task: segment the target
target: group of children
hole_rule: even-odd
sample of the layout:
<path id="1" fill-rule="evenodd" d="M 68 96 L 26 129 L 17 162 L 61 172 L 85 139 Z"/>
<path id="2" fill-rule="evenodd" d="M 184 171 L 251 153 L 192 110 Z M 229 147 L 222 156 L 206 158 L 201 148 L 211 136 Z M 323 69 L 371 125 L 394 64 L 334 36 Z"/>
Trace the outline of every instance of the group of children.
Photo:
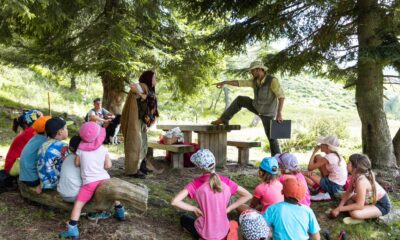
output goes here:
<path id="1" fill-rule="evenodd" d="M 338 152 L 339 140 L 334 136 L 328 136 L 319 140 L 319 144 L 315 147 L 308 166 L 309 171 L 301 172 L 299 167 L 297 158 L 293 154 L 287 153 L 278 154 L 273 157 L 265 158 L 260 163 L 258 172 L 261 182 L 255 189 L 253 195 L 230 179 L 215 172 L 215 159 L 212 153 L 206 149 L 201 149 L 191 157 L 192 163 L 202 170 L 203 174 L 191 182 L 172 200 L 171 205 L 182 210 L 191 212 L 195 215 L 184 214 L 180 220 L 182 227 L 189 231 L 195 239 L 238 239 L 238 234 L 234 223 L 228 219 L 228 213 L 235 209 L 240 213 L 239 220 L 240 228 L 243 238 L 249 240 L 272 239 L 320 239 L 320 228 L 315 215 L 310 206 L 312 201 L 328 200 L 334 197 L 342 197 L 339 206 L 330 212 L 330 217 L 334 218 L 338 216 L 340 212 L 348 212 L 350 216 L 347 222 L 353 223 L 360 219 L 375 218 L 389 213 L 391 206 L 387 193 L 375 180 L 374 175 L 371 170 L 371 163 L 368 157 L 362 154 L 352 154 L 347 165 Z M 198 206 L 192 205 L 183 200 L 187 197 L 194 200 Z M 238 198 L 232 204 L 230 198 L 237 194 Z M 321 176 L 313 173 L 314 169 L 319 169 Z M 244 204 L 251 199 L 249 206 Z M 310 188 L 315 195 L 311 195 Z M 316 154 L 320 151 L 325 154 Z"/>
<path id="2" fill-rule="evenodd" d="M 96 190 L 102 182 L 110 178 L 106 169 L 111 168 L 112 164 L 107 150 L 102 144 L 106 136 L 105 129 L 94 122 L 87 122 L 82 125 L 77 136 L 71 138 L 69 147 L 62 141 L 68 139 L 68 133 L 67 122 L 58 117 L 43 116 L 39 111 L 33 110 L 23 113 L 18 119 L 22 124 L 18 124 L 23 128 L 23 132 L 15 138 L 9 152 L 11 152 L 14 159 L 6 158 L 7 166 L 12 165 L 5 170 L 9 172 L 12 166 L 16 164 L 18 158 L 20 158 L 20 163 L 19 180 L 24 184 L 35 189 L 39 195 L 44 191 L 57 190 L 65 201 L 70 202 L 74 202 L 70 220 L 67 225 L 67 230 L 60 233 L 60 237 L 69 238 L 79 238 L 79 231 L 77 225 L 82 209 L 87 202 L 92 198 Z M 119 201 L 115 201 L 115 216 L 118 220 L 125 221 L 125 210 Z M 112 215 L 107 212 L 92 213 L 89 218 L 96 219 L 103 218 L 107 218 Z M 25 137 L 31 131 L 35 132 L 22 145 L 21 136 Z M 12 147 L 18 141 L 19 150 Z"/>
<path id="3" fill-rule="evenodd" d="M 273 157 L 265 158 L 260 163 L 258 172 L 261 182 L 255 189 L 253 195 L 230 179 L 215 172 L 215 158 L 209 150 L 201 149 L 190 158 L 191 162 L 203 171 L 202 175 L 191 182 L 175 196 L 171 203 L 174 207 L 194 213 L 183 215 L 180 220 L 182 226 L 198 239 L 237 239 L 234 222 L 229 222 L 228 213 L 236 209 L 240 215 L 239 220 L 241 232 L 245 239 L 299 239 L 320 238 L 319 234 L 320 228 L 311 207 L 311 200 L 325 200 L 342 195 L 339 206 L 330 212 L 331 217 L 337 217 L 340 212 L 349 212 L 351 219 L 363 219 L 379 217 L 389 213 L 391 206 L 387 193 L 375 180 L 370 161 L 366 155 L 352 154 L 347 165 L 338 152 L 339 140 L 332 135 L 321 139 L 315 148 L 310 159 L 307 172 L 301 172 L 295 155 L 288 153 L 277 154 Z M 25 130 L 14 139 L 6 158 L 6 171 L 11 171 L 17 158 L 20 158 L 20 182 L 36 189 L 37 193 L 48 190 L 57 190 L 65 201 L 75 202 L 66 230 L 59 236 L 79 238 L 79 231 L 77 225 L 82 208 L 93 196 L 98 186 L 110 177 L 106 170 L 112 167 L 111 161 L 106 148 L 102 146 L 105 136 L 105 129 L 94 122 L 86 122 L 80 127 L 79 135 L 71 138 L 69 146 L 63 142 L 68 136 L 67 124 L 62 118 L 45 116 L 38 111 L 32 110 L 22 114 L 16 123 Z M 115 201 L 115 216 L 120 220 L 125 220 L 125 211 L 120 202 Z M 93 218 L 103 218 L 110 217 L 110 213 L 95 213 Z M 197 206 L 191 205 L 183 200 L 187 197 L 196 201 Z M 231 202 L 231 196 L 238 195 L 235 201 Z M 314 169 L 319 169 L 320 175 L 313 173 Z"/>

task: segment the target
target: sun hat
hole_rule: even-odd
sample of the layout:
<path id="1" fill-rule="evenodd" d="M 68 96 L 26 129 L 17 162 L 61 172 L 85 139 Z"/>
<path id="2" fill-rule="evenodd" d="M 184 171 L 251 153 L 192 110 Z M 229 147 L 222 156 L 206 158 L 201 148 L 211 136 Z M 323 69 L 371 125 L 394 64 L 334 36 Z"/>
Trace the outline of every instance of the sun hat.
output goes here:
<path id="1" fill-rule="evenodd" d="M 250 65 L 249 67 L 249 71 L 254 70 L 252 69 L 260 68 L 264 70 L 265 71 L 267 71 L 267 67 L 265 66 L 264 65 L 261 61 L 253 61 Z"/>
<path id="2" fill-rule="evenodd" d="M 199 149 L 196 153 L 191 156 L 190 160 L 194 165 L 203 170 L 205 170 L 211 172 L 215 172 L 215 158 L 213 154 L 210 150 L 206 149 Z"/>
<path id="3" fill-rule="evenodd" d="M 18 122 L 22 124 L 23 123 L 24 123 L 29 126 L 31 126 L 37 119 L 43 115 L 43 113 L 37 110 L 33 109 L 33 110 L 24 111 L 18 118 Z"/>
<path id="4" fill-rule="evenodd" d="M 45 133 L 45 127 L 46 123 L 50 118 L 51 120 L 51 116 L 43 116 L 39 117 L 32 125 L 32 127 L 37 133 L 41 134 Z"/>
<path id="5" fill-rule="evenodd" d="M 274 175 L 279 173 L 278 172 L 279 166 L 277 160 L 273 157 L 267 157 L 263 159 L 259 167 L 263 170 L 269 173 Z"/>
<path id="6" fill-rule="evenodd" d="M 281 169 L 283 169 L 286 173 L 286 171 L 291 172 L 299 170 L 297 157 L 295 155 L 288 153 L 279 153 L 274 156 L 281 165 L 280 164 Z"/>
<path id="7" fill-rule="evenodd" d="M 45 131 L 48 137 L 53 138 L 56 136 L 58 131 L 66 126 L 66 122 L 63 118 L 59 117 L 55 117 L 48 119 L 45 124 Z"/>
<path id="8" fill-rule="evenodd" d="M 285 198 L 293 198 L 298 200 L 299 201 L 303 200 L 305 196 L 306 192 L 306 187 L 299 181 L 295 178 L 288 178 L 284 181 L 283 185 L 283 189 L 282 192 Z"/>
<path id="9" fill-rule="evenodd" d="M 323 137 L 318 140 L 318 141 L 319 144 L 323 144 L 327 145 L 329 149 L 333 151 L 337 151 L 339 147 L 340 143 L 337 137 L 332 135 L 324 137 Z"/>
<path id="10" fill-rule="evenodd" d="M 87 151 L 91 151 L 95 150 L 101 146 L 105 140 L 106 134 L 105 128 L 101 127 L 101 126 L 94 122 L 90 121 L 83 124 L 79 130 L 79 134 L 82 140 L 78 148 L 80 150 Z"/>
<path id="11" fill-rule="evenodd" d="M 263 218 L 262 215 L 253 209 L 247 209 L 241 213 L 239 218 L 240 228 L 243 235 L 245 239 L 250 240 L 258 240 L 262 238 L 268 239 L 267 238 L 269 234 L 270 230 L 266 222 Z"/>

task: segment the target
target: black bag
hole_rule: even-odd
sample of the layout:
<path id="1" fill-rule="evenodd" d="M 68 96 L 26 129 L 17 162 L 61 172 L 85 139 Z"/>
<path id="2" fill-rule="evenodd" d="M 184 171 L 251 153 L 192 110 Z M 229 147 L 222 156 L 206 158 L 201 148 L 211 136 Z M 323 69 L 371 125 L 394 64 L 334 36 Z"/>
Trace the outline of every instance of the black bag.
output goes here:
<path id="1" fill-rule="evenodd" d="M 0 191 L 4 191 L 8 188 L 13 187 L 13 177 L 8 174 L 5 170 L 0 170 Z"/>

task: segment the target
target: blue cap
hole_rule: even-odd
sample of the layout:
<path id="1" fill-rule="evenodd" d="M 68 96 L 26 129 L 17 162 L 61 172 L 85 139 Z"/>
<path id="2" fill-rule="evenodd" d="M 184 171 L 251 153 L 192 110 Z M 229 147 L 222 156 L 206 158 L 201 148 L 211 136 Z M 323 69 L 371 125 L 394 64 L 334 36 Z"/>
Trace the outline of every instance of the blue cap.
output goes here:
<path id="1" fill-rule="evenodd" d="M 267 157 L 263 159 L 259 167 L 263 170 L 269 173 L 274 175 L 278 173 L 278 170 L 279 168 L 277 160 L 273 157 Z"/>

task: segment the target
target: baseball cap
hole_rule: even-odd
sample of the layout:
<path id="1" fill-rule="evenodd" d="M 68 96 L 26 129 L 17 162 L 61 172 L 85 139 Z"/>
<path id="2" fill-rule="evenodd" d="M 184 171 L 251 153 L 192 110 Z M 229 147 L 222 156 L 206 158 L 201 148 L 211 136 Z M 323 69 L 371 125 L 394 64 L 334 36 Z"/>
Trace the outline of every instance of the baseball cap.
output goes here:
<path id="1" fill-rule="evenodd" d="M 259 167 L 263 170 L 273 175 L 278 173 L 278 170 L 279 168 L 277 160 L 273 157 L 267 157 L 263 159 Z"/>
<path id="2" fill-rule="evenodd" d="M 58 131 L 59 130 L 63 128 L 67 125 L 66 121 L 62 118 L 60 117 L 54 117 L 48 120 L 47 121 L 45 125 L 45 130 L 48 137 L 53 138 L 55 137 Z"/>
<path id="3" fill-rule="evenodd" d="M 299 181 L 295 178 L 289 178 L 285 180 L 283 184 L 283 188 L 282 192 L 285 198 L 293 198 L 299 201 L 303 200 L 305 196 L 306 192 L 306 186 L 305 186 Z"/>
<path id="4" fill-rule="evenodd" d="M 51 120 L 51 116 L 43 116 L 39 117 L 33 124 L 32 127 L 36 132 L 41 134 L 44 133 L 45 133 L 45 127 L 46 123 L 50 118 Z"/>
<path id="5" fill-rule="evenodd" d="M 274 156 L 281 165 L 280 165 L 283 170 L 287 170 L 290 171 L 290 172 L 299 170 L 298 163 L 298 161 L 295 155 L 288 153 L 279 153 Z"/>
<path id="6" fill-rule="evenodd" d="M 331 136 L 327 136 L 319 139 L 318 142 L 319 144 L 323 144 L 327 145 L 330 150 L 333 151 L 337 151 L 339 147 L 340 143 L 337 137 L 332 135 Z"/>

